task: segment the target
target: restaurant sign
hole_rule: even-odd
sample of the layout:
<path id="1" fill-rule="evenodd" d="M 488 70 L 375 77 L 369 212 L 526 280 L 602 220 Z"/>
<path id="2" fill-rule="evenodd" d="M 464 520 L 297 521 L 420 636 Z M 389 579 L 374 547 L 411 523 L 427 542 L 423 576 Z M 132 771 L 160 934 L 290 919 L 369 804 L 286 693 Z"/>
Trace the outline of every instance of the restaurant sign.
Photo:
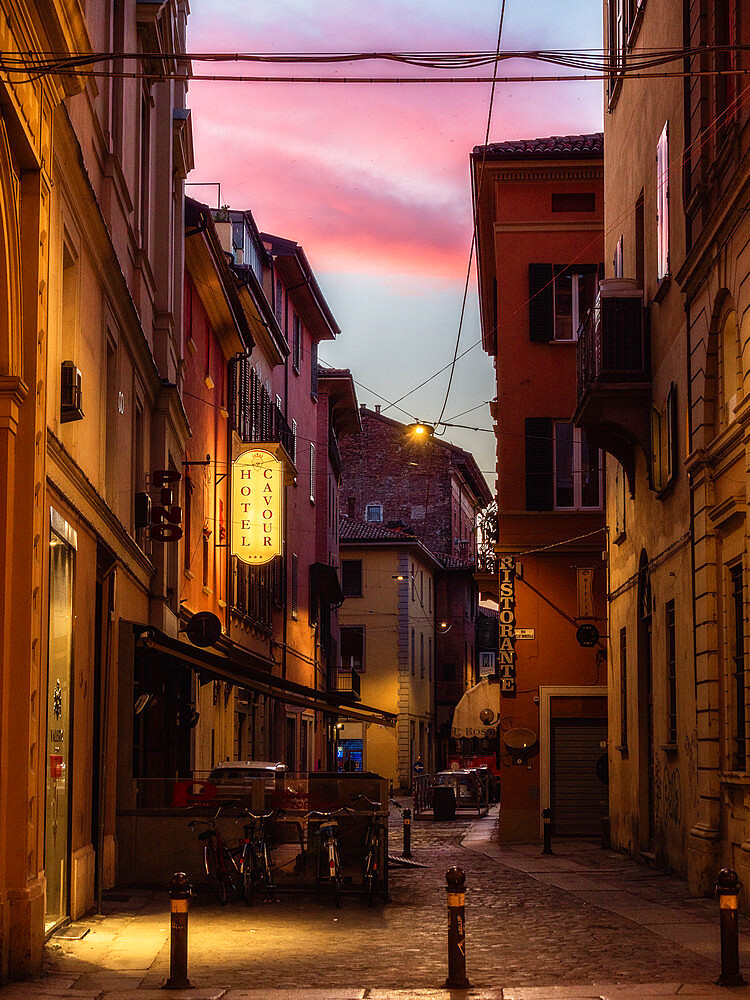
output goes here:
<path id="1" fill-rule="evenodd" d="M 515 647 L 516 639 L 515 614 L 515 558 L 511 556 L 499 556 L 499 630 L 498 669 L 501 693 L 507 694 L 516 692 L 516 654 Z"/>
<path id="2" fill-rule="evenodd" d="M 283 477 L 282 462 L 274 453 L 257 444 L 241 452 L 232 464 L 231 487 L 231 518 L 230 553 L 249 565 L 263 565 L 282 553 L 282 525 Z"/>

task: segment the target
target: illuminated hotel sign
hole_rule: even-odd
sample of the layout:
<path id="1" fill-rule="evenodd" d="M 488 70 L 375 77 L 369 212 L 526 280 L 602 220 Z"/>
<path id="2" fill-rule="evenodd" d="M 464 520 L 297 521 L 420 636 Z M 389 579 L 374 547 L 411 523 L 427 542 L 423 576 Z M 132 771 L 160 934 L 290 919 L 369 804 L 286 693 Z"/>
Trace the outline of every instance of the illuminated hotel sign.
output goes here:
<path id="1" fill-rule="evenodd" d="M 515 558 L 511 556 L 499 556 L 499 630 L 498 673 L 502 693 L 516 693 L 516 658 L 515 645 L 516 639 L 515 616 Z"/>
<path id="2" fill-rule="evenodd" d="M 232 465 L 231 486 L 231 515 L 230 552 L 249 565 L 263 565 L 282 553 L 282 488 L 283 484 L 282 463 L 275 454 L 258 445 L 239 453 Z"/>

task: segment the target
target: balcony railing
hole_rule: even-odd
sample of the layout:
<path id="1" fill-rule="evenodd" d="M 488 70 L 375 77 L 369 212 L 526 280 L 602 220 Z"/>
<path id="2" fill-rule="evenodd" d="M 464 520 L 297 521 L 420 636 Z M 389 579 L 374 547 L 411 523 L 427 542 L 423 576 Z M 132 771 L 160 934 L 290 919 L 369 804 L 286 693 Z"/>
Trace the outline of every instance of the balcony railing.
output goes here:
<path id="1" fill-rule="evenodd" d="M 635 283 L 618 279 L 603 283 L 595 304 L 588 312 L 580 328 L 577 351 L 577 384 L 579 401 L 593 383 L 614 382 L 647 382 L 650 378 L 650 356 L 648 334 L 648 314 L 642 303 L 642 293 L 635 289 Z"/>
<path id="2" fill-rule="evenodd" d="M 361 686 L 359 673 L 349 668 L 340 668 L 333 671 L 329 676 L 329 690 L 333 693 L 347 695 L 354 700 L 360 700 L 361 694 Z"/>

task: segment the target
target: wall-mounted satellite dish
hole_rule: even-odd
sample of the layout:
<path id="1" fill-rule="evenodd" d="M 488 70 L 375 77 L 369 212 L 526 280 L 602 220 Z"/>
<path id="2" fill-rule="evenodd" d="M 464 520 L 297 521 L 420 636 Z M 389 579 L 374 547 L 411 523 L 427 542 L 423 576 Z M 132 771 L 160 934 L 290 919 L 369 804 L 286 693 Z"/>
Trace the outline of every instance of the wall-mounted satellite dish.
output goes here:
<path id="1" fill-rule="evenodd" d="M 530 729 L 521 727 L 517 727 L 509 730 L 504 734 L 503 739 L 506 746 L 512 750 L 529 750 L 537 741 L 537 735 Z"/>

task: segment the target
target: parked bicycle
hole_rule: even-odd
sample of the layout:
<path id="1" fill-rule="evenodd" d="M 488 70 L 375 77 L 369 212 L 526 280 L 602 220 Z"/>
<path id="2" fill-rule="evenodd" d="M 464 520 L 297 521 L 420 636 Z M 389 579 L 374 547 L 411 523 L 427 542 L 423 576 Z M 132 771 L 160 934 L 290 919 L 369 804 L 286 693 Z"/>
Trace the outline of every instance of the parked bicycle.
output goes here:
<path id="1" fill-rule="evenodd" d="M 313 832 L 318 841 L 318 861 L 316 875 L 316 887 L 319 894 L 321 881 L 327 880 L 330 884 L 336 907 L 341 907 L 342 874 L 338 836 L 338 821 L 332 817 L 346 813 L 350 814 L 354 811 L 346 806 L 334 811 L 324 812 L 315 810 L 306 814 L 305 819 L 320 819 L 320 826 Z"/>
<path id="2" fill-rule="evenodd" d="M 216 821 L 221 813 L 221 805 L 213 816 L 207 819 L 194 819 L 188 825 L 193 832 L 198 826 L 205 826 L 205 829 L 197 835 L 203 846 L 203 859 L 206 875 L 213 880 L 215 893 L 221 905 L 225 905 L 231 892 L 241 899 L 244 893 L 243 880 L 237 859 L 240 849 L 231 850 L 227 844 Z"/>
<path id="3" fill-rule="evenodd" d="M 266 823 L 274 814 L 273 810 L 263 814 L 254 814 L 247 809 L 243 815 L 249 820 L 244 825 L 244 835 L 241 846 L 240 869 L 242 876 L 244 901 L 247 906 L 252 905 L 257 890 L 264 890 L 271 895 L 275 889 L 266 836 Z"/>
<path id="4" fill-rule="evenodd" d="M 381 837 L 382 825 L 381 806 L 380 802 L 371 800 L 362 793 L 354 797 L 354 802 L 361 801 L 371 808 L 365 833 L 365 853 L 363 859 L 363 886 L 368 907 L 372 906 L 376 887 L 382 879 L 381 862 Z"/>

